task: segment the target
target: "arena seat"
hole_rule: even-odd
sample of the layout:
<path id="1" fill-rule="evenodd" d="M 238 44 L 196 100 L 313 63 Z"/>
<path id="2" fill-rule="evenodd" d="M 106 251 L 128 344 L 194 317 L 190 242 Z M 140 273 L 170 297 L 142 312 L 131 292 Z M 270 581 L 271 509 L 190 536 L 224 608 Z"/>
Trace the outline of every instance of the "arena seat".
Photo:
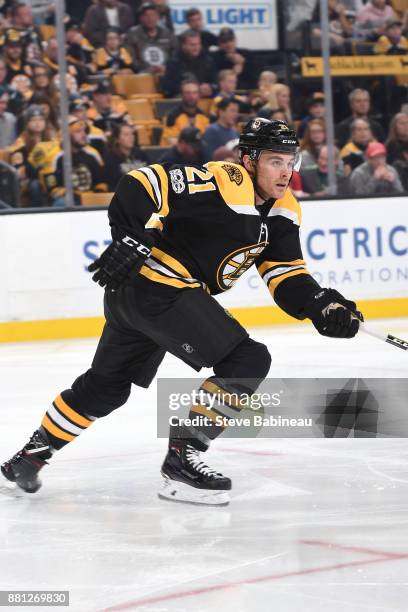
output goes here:
<path id="1" fill-rule="evenodd" d="M 151 94 L 158 93 L 157 89 L 156 80 L 154 76 L 150 74 L 117 74 L 112 76 L 112 82 L 116 93 L 122 95 L 128 98 L 133 94 Z"/>
<path id="2" fill-rule="evenodd" d="M 103 193 L 97 192 L 99 193 L 93 192 L 83 192 L 80 196 L 80 201 L 81 205 L 88 206 L 102 206 L 109 205 L 114 194 L 111 192 Z"/>

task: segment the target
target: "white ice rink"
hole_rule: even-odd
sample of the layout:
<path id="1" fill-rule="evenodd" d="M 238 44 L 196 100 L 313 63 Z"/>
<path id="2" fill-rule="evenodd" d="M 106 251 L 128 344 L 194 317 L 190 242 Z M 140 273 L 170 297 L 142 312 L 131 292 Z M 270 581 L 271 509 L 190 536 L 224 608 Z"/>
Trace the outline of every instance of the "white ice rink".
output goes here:
<path id="1" fill-rule="evenodd" d="M 36 495 L 15 497 L 0 494 L 0 590 L 69 590 L 71 612 L 136 610 L 146 612 L 380 612 L 408 612 L 408 448 L 406 439 L 217 440 L 208 454 L 208 463 L 233 478 L 232 503 L 227 507 L 216 508 L 185 505 L 158 500 L 156 492 L 160 482 L 159 471 L 167 441 L 156 439 L 155 385 L 147 392 L 134 387 L 128 405 L 95 424 L 76 441 L 60 452 L 43 472 L 44 487 Z M 0 462 L 7 458 L 24 444 L 39 422 L 50 401 L 89 365 L 97 340 L 0 345 Z M 324 339 L 308 326 L 254 330 L 251 336 L 268 344 L 273 357 L 272 377 L 407 377 L 408 354 L 363 334 L 350 341 Z M 193 377 L 194 372 L 170 356 L 161 367 L 161 376 Z M 408 319 L 376 323 L 379 327 L 402 337 L 408 337 Z M 33 610 L 68 609 L 40 607 Z"/>

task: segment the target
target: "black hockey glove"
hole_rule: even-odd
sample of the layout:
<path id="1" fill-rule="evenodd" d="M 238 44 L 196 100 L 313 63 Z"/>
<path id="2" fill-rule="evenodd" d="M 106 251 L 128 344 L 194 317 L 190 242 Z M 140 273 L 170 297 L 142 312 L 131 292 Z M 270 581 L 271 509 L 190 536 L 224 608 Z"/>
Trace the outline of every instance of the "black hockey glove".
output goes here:
<path id="1" fill-rule="evenodd" d="M 88 266 L 88 271 L 95 272 L 92 278 L 93 281 L 108 290 L 112 291 L 116 290 L 124 284 L 131 276 L 136 275 L 151 252 L 151 248 L 142 243 L 139 239 L 129 234 L 123 234 L 116 237 L 98 259 Z"/>
<path id="2" fill-rule="evenodd" d="M 318 291 L 306 304 L 304 308 L 304 313 L 311 319 L 314 326 L 321 335 L 338 338 L 351 338 L 355 336 L 359 329 L 359 322 L 363 320 L 363 315 L 357 309 L 355 302 L 347 300 L 336 290 L 324 288 Z"/>

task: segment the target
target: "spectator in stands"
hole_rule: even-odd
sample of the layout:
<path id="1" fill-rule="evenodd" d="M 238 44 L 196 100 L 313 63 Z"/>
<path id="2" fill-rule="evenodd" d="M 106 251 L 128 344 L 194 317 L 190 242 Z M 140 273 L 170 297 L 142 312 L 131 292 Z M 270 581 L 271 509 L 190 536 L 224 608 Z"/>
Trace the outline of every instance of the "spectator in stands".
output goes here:
<path id="1" fill-rule="evenodd" d="M 267 104 L 270 96 L 271 87 L 277 83 L 278 78 L 275 72 L 268 70 L 264 70 L 266 71 L 262 71 L 258 79 L 257 87 L 257 91 L 253 93 L 250 97 L 250 105 L 257 115 L 259 110 L 263 106 Z"/>
<path id="2" fill-rule="evenodd" d="M 325 116 L 325 101 L 324 94 L 320 92 L 314 92 L 307 102 L 308 111 L 308 115 L 304 117 L 298 127 L 297 132 L 299 138 L 303 138 L 307 126 L 310 120 L 315 119 L 320 119 L 324 120 Z"/>
<path id="3" fill-rule="evenodd" d="M 212 161 L 224 161 L 234 163 L 238 163 L 236 157 L 231 149 L 226 146 L 222 146 L 217 148 L 214 152 L 212 157 Z"/>
<path id="4" fill-rule="evenodd" d="M 397 160 L 404 160 L 404 154 L 408 140 L 408 113 L 397 113 L 392 119 L 390 124 L 387 142 L 386 141 L 387 149 L 387 160 L 389 164 L 393 164 Z"/>
<path id="5" fill-rule="evenodd" d="M 387 5 L 387 0 L 370 0 L 357 12 L 356 19 L 356 26 L 363 32 L 366 39 L 369 40 L 376 40 L 384 31 L 387 20 L 395 19 L 396 16 L 391 6 Z"/>
<path id="6" fill-rule="evenodd" d="M 204 163 L 203 152 L 203 145 L 200 131 L 196 127 L 184 127 L 180 133 L 177 143 L 161 158 L 160 163 L 187 164 L 195 164 L 200 165 Z"/>
<path id="7" fill-rule="evenodd" d="M 113 101 L 112 96 L 112 91 L 110 83 L 107 79 L 97 84 L 92 94 L 93 106 L 88 110 L 87 115 L 88 119 L 91 120 L 94 125 L 108 134 L 110 134 L 113 125 L 123 123 L 133 126 L 133 122 L 128 114 L 127 109 L 122 101 Z"/>
<path id="8" fill-rule="evenodd" d="M 363 118 L 358 118 L 353 121 L 351 125 L 351 140 L 340 150 L 340 156 L 344 164 L 345 173 L 347 176 L 357 167 L 364 162 L 364 154 L 369 144 L 375 140 L 372 133 L 370 125 L 368 120 Z"/>
<path id="9" fill-rule="evenodd" d="M 96 50 L 94 56 L 93 61 L 96 72 L 103 73 L 108 76 L 119 73 L 133 73 L 133 61 L 132 57 L 126 48 L 121 43 L 120 30 L 114 26 L 107 29 L 104 46 Z"/>
<path id="10" fill-rule="evenodd" d="M 29 101 L 30 105 L 34 104 L 40 106 L 43 114 L 45 118 L 47 124 L 47 128 L 52 136 L 52 138 L 55 138 L 60 128 L 59 123 L 58 116 L 58 112 L 59 108 L 45 95 L 41 93 L 33 94 Z"/>
<path id="11" fill-rule="evenodd" d="M 44 141 L 49 141 L 53 139 L 53 134 L 46 124 L 45 117 L 40 106 L 36 105 L 30 105 L 24 113 L 24 129 L 20 136 L 9 149 L 9 163 L 18 171 L 20 179 L 21 201 L 23 206 L 27 206 L 34 207 L 42 205 L 42 197 L 36 172 L 29 161 L 29 155 L 37 143 Z"/>
<path id="12" fill-rule="evenodd" d="M 7 67 L 7 74 L 6 79 L 9 84 L 15 76 L 22 74 L 30 76 L 31 74 L 31 69 L 24 56 L 24 47 L 22 37 L 19 31 L 13 28 L 6 29 L 5 35 L 3 51 Z"/>
<path id="13" fill-rule="evenodd" d="M 85 15 L 83 28 L 85 35 L 94 47 L 99 47 L 103 46 L 105 40 L 106 32 L 109 27 L 118 27 L 122 33 L 127 32 L 132 26 L 134 22 L 131 8 L 126 4 L 117 0 L 98 0 L 96 4 L 92 4 L 87 10 Z"/>
<path id="14" fill-rule="evenodd" d="M 175 144 L 181 131 L 184 127 L 191 126 L 196 127 L 203 135 L 209 124 L 209 120 L 206 114 L 199 108 L 198 104 L 200 99 L 199 84 L 194 80 L 189 79 L 182 82 L 181 87 L 181 102 L 174 107 L 163 119 L 163 130 L 161 140 L 161 146 L 167 146 Z"/>
<path id="15" fill-rule="evenodd" d="M 408 53 L 408 39 L 403 35 L 402 22 L 397 19 L 392 19 L 386 22 L 385 30 L 383 35 L 381 35 L 374 46 L 374 52 L 378 54 L 391 55 L 403 55 Z"/>
<path id="16" fill-rule="evenodd" d="M 157 7 L 159 11 L 160 18 L 160 22 L 159 22 L 161 26 L 168 29 L 169 31 L 174 32 L 174 26 L 172 20 L 170 7 L 168 5 L 167 0 L 151 0 Z"/>
<path id="17" fill-rule="evenodd" d="M 52 75 L 54 76 L 59 73 L 58 52 L 58 43 L 55 36 L 51 36 L 48 40 L 44 48 L 42 56 L 42 61 L 49 69 Z M 68 73 L 75 77 L 80 85 L 86 82 L 88 77 L 86 69 L 78 64 L 74 64 L 71 58 L 67 56 L 67 69 Z"/>
<path id="18" fill-rule="evenodd" d="M 75 203 L 80 204 L 80 193 L 93 191 L 107 192 L 107 187 L 104 175 L 104 167 L 102 159 L 97 151 L 88 145 L 87 138 L 87 127 L 84 121 L 79 120 L 75 117 L 71 117 L 69 121 L 69 127 L 72 151 L 72 180 L 74 188 Z M 41 143 L 33 149 L 30 159 L 41 158 L 37 163 L 40 182 L 43 190 L 48 196 L 50 205 L 60 207 L 65 205 L 65 189 L 63 175 L 63 161 L 64 153 L 61 144 L 51 147 L 44 147 Z"/>
<path id="19" fill-rule="evenodd" d="M 218 89 L 217 94 L 213 100 L 209 111 L 211 116 L 216 116 L 217 104 L 223 98 L 234 98 L 239 104 L 240 113 L 246 113 L 250 112 L 251 108 L 250 104 L 248 102 L 248 97 L 246 96 L 236 94 L 237 82 L 237 76 L 233 70 L 227 69 L 219 71 L 217 80 L 218 82 Z"/>
<path id="20" fill-rule="evenodd" d="M 9 26 L 18 30 L 21 36 L 27 59 L 34 60 L 39 58 L 41 48 L 40 37 L 34 25 L 33 13 L 31 4 L 27 2 L 20 2 L 16 1 L 11 5 L 10 14 Z"/>
<path id="21" fill-rule="evenodd" d="M 201 42 L 202 47 L 207 51 L 210 47 L 214 47 L 218 46 L 218 39 L 216 35 L 211 32 L 204 29 L 204 24 L 202 12 L 197 8 L 192 8 L 186 11 L 186 21 L 189 29 L 197 32 L 200 34 Z"/>
<path id="22" fill-rule="evenodd" d="M 405 192 L 408 192 L 408 142 L 404 142 L 401 147 L 401 157 L 395 160 L 392 165 L 397 171 L 402 185 Z"/>
<path id="23" fill-rule="evenodd" d="M 347 39 L 352 37 L 353 33 L 353 23 L 347 18 L 345 6 L 337 0 L 328 0 L 329 22 L 329 29 L 330 43 L 334 50 L 345 52 L 345 48 L 344 46 Z M 320 24 L 320 3 L 318 2 L 312 17 L 312 21 L 315 23 Z M 313 35 L 321 39 L 321 30 L 319 26 L 313 27 Z"/>
<path id="24" fill-rule="evenodd" d="M 322 147 L 326 142 L 326 133 L 325 124 L 323 119 L 311 119 L 307 125 L 301 145 L 302 157 L 302 171 L 312 167 L 316 167 L 320 151 Z"/>
<path id="25" fill-rule="evenodd" d="M 259 110 L 258 116 L 270 119 L 272 113 L 279 109 L 285 113 L 285 120 L 289 125 L 293 125 L 293 120 L 291 108 L 291 95 L 289 87 L 284 84 L 278 83 L 270 87 L 270 93 L 268 103 Z"/>
<path id="26" fill-rule="evenodd" d="M 32 96 L 31 81 L 27 75 L 23 74 L 19 74 L 14 77 L 10 83 L 10 87 L 19 93 L 26 102 L 30 100 Z"/>
<path id="27" fill-rule="evenodd" d="M 81 84 L 87 80 L 87 75 L 94 72 L 94 67 L 92 62 L 95 49 L 88 39 L 82 33 L 80 24 L 73 19 L 69 19 L 65 25 L 66 54 L 69 64 L 75 66 L 77 70 L 77 74 L 73 74 Z"/>
<path id="28" fill-rule="evenodd" d="M 383 142 L 385 141 L 385 133 L 380 123 L 369 116 L 370 110 L 370 95 L 368 91 L 364 89 L 358 88 L 351 91 L 349 95 L 349 100 L 351 115 L 342 121 L 337 125 L 335 130 L 337 143 L 339 147 L 343 147 L 347 142 L 350 137 L 350 130 L 352 122 L 358 118 L 362 118 L 368 121 L 373 134 L 378 141 Z"/>
<path id="29" fill-rule="evenodd" d="M 397 172 L 394 168 L 386 163 L 386 158 L 387 152 L 384 144 L 377 142 L 373 142 L 368 145 L 365 153 L 366 161 L 353 170 L 351 177 L 351 188 L 352 194 L 359 195 L 375 195 L 382 194 L 386 195 L 390 194 L 403 192 L 403 188 Z"/>
<path id="30" fill-rule="evenodd" d="M 7 66 L 4 58 L 0 56 L 0 86 L 3 90 L 8 92 L 9 96 L 8 111 L 17 116 L 22 112 L 22 109 L 25 103 L 25 101 L 21 94 L 11 87 L 10 86 L 6 79 L 7 75 Z"/>
<path id="31" fill-rule="evenodd" d="M 317 160 L 317 165 L 310 167 L 300 171 L 303 195 L 318 197 L 323 197 L 328 195 L 329 191 L 328 164 L 328 149 L 327 145 L 323 145 L 320 149 Z M 333 148 L 334 155 L 337 195 L 346 196 L 350 194 L 350 179 L 344 175 L 343 167 L 340 161 L 338 147 Z"/>
<path id="32" fill-rule="evenodd" d="M 219 49 L 212 54 L 217 70 L 232 69 L 238 77 L 238 89 L 250 89 L 255 87 L 253 58 L 251 52 L 245 49 L 237 48 L 237 40 L 234 31 L 230 28 L 221 28 L 218 38 L 218 45 Z"/>
<path id="33" fill-rule="evenodd" d="M 52 102 L 56 104 L 58 103 L 58 93 L 54 85 L 51 81 L 51 73 L 49 69 L 45 64 L 38 63 L 32 65 L 32 91 L 33 95 L 37 94 L 41 94 L 45 96 Z"/>
<path id="34" fill-rule="evenodd" d="M 135 143 L 135 134 L 133 128 L 125 124 L 113 125 L 112 133 L 108 145 L 108 149 L 104 157 L 105 171 L 105 176 L 108 186 L 108 191 L 114 191 L 121 177 L 131 171 L 147 165 L 147 161 L 143 153 Z"/>
<path id="35" fill-rule="evenodd" d="M 132 53 L 134 65 L 137 71 L 148 72 L 156 74 L 163 74 L 165 70 L 165 65 L 167 61 L 177 48 L 178 45 L 176 36 L 169 30 L 160 24 L 160 13 L 158 8 L 153 2 L 148 2 L 141 5 L 139 12 L 139 25 L 131 28 L 127 34 L 125 40 L 126 45 Z"/>
<path id="36" fill-rule="evenodd" d="M 202 47 L 199 33 L 192 30 L 187 30 L 179 36 L 180 48 L 167 63 L 165 73 L 161 82 L 161 86 L 165 96 L 170 97 L 177 95 L 180 91 L 181 82 L 187 78 L 195 78 L 200 85 L 200 97 L 211 97 L 215 88 L 215 84 L 217 72 L 213 59 Z"/>
<path id="37" fill-rule="evenodd" d="M 239 113 L 239 103 L 232 98 L 225 98 L 219 101 L 217 108 L 217 120 L 208 127 L 203 136 L 204 146 L 204 153 L 206 161 L 211 161 L 213 153 L 216 149 L 230 141 L 239 137 L 239 133 L 237 129 L 237 124 Z"/>
<path id="38" fill-rule="evenodd" d="M 90 119 L 88 119 L 87 112 L 90 107 L 89 102 L 82 98 L 77 96 L 73 96 L 70 101 L 69 106 L 69 111 L 70 115 L 80 120 L 85 121 L 87 125 L 88 141 L 89 144 L 98 151 L 102 158 L 104 157 L 106 152 L 106 136 L 102 129 L 96 127 Z"/>
<path id="39" fill-rule="evenodd" d="M 4 86 L 0 86 L 0 149 L 3 149 L 11 145 L 16 140 L 16 117 L 8 111 L 9 95 L 8 91 Z"/>

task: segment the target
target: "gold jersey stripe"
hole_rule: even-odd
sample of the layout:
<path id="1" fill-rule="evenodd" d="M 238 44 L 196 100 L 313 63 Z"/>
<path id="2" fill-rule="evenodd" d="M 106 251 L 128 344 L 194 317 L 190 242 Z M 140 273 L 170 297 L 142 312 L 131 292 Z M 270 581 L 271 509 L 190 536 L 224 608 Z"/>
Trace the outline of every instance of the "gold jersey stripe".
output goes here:
<path id="1" fill-rule="evenodd" d="M 264 262 L 258 266 L 258 270 L 261 276 L 263 276 L 267 271 L 273 267 L 278 266 L 286 266 L 284 265 L 290 266 L 301 265 L 305 264 L 305 261 L 301 259 L 296 259 L 298 260 L 286 261 L 276 261 L 278 262 L 266 261 Z"/>
<path id="2" fill-rule="evenodd" d="M 144 187 L 155 204 L 156 208 L 158 208 L 158 204 L 154 194 L 154 191 L 152 186 L 149 180 L 145 174 L 137 170 L 134 170 L 128 173 L 128 174 L 141 183 Z"/>
<path id="3" fill-rule="evenodd" d="M 192 405 L 190 411 L 207 417 L 215 424 L 216 424 L 216 420 L 220 415 L 212 410 L 207 408 L 207 407 L 200 405 Z"/>
<path id="4" fill-rule="evenodd" d="M 308 271 L 303 269 L 300 269 L 296 270 L 290 271 L 277 277 L 272 277 L 269 283 L 268 284 L 268 288 L 272 296 L 273 296 L 274 292 L 279 284 L 284 280 L 287 278 L 301 274 L 305 274 L 310 275 Z"/>
<path id="5" fill-rule="evenodd" d="M 72 421 L 77 425 L 87 428 L 94 422 L 87 419 L 78 413 L 68 406 L 61 396 L 60 394 L 54 401 L 54 403 L 59 410 Z"/>
<path id="6" fill-rule="evenodd" d="M 167 216 L 169 212 L 168 195 L 168 178 L 167 174 L 162 165 L 158 164 L 152 164 L 150 167 L 156 171 L 159 176 L 161 185 L 159 186 L 161 187 L 162 205 L 160 210 L 161 216 Z"/>
<path id="7" fill-rule="evenodd" d="M 69 434 L 58 427 L 51 421 L 47 415 L 45 415 L 41 423 L 44 428 L 56 437 L 65 441 L 70 442 L 76 438 L 76 436 Z"/>
<path id="8" fill-rule="evenodd" d="M 153 247 L 152 252 L 152 256 L 156 258 L 158 261 L 162 262 L 170 268 L 174 272 L 186 278 L 190 279 L 193 277 L 188 270 L 177 260 L 156 247 Z"/>
<path id="9" fill-rule="evenodd" d="M 150 280 L 173 286 L 179 288 L 187 288 L 185 287 L 193 288 L 197 288 L 201 287 L 201 283 L 188 283 L 180 279 L 172 278 L 162 274 L 149 268 L 145 265 L 143 265 L 139 273 L 144 276 Z"/>
<path id="10" fill-rule="evenodd" d="M 242 406 L 239 400 L 237 401 L 236 397 L 237 393 L 227 391 L 219 386 L 214 384 L 213 382 L 207 380 L 202 383 L 201 389 L 219 397 L 220 403 L 223 403 L 233 408 L 240 410 L 248 406 L 244 403 Z M 223 400 L 224 396 L 226 401 Z"/>

